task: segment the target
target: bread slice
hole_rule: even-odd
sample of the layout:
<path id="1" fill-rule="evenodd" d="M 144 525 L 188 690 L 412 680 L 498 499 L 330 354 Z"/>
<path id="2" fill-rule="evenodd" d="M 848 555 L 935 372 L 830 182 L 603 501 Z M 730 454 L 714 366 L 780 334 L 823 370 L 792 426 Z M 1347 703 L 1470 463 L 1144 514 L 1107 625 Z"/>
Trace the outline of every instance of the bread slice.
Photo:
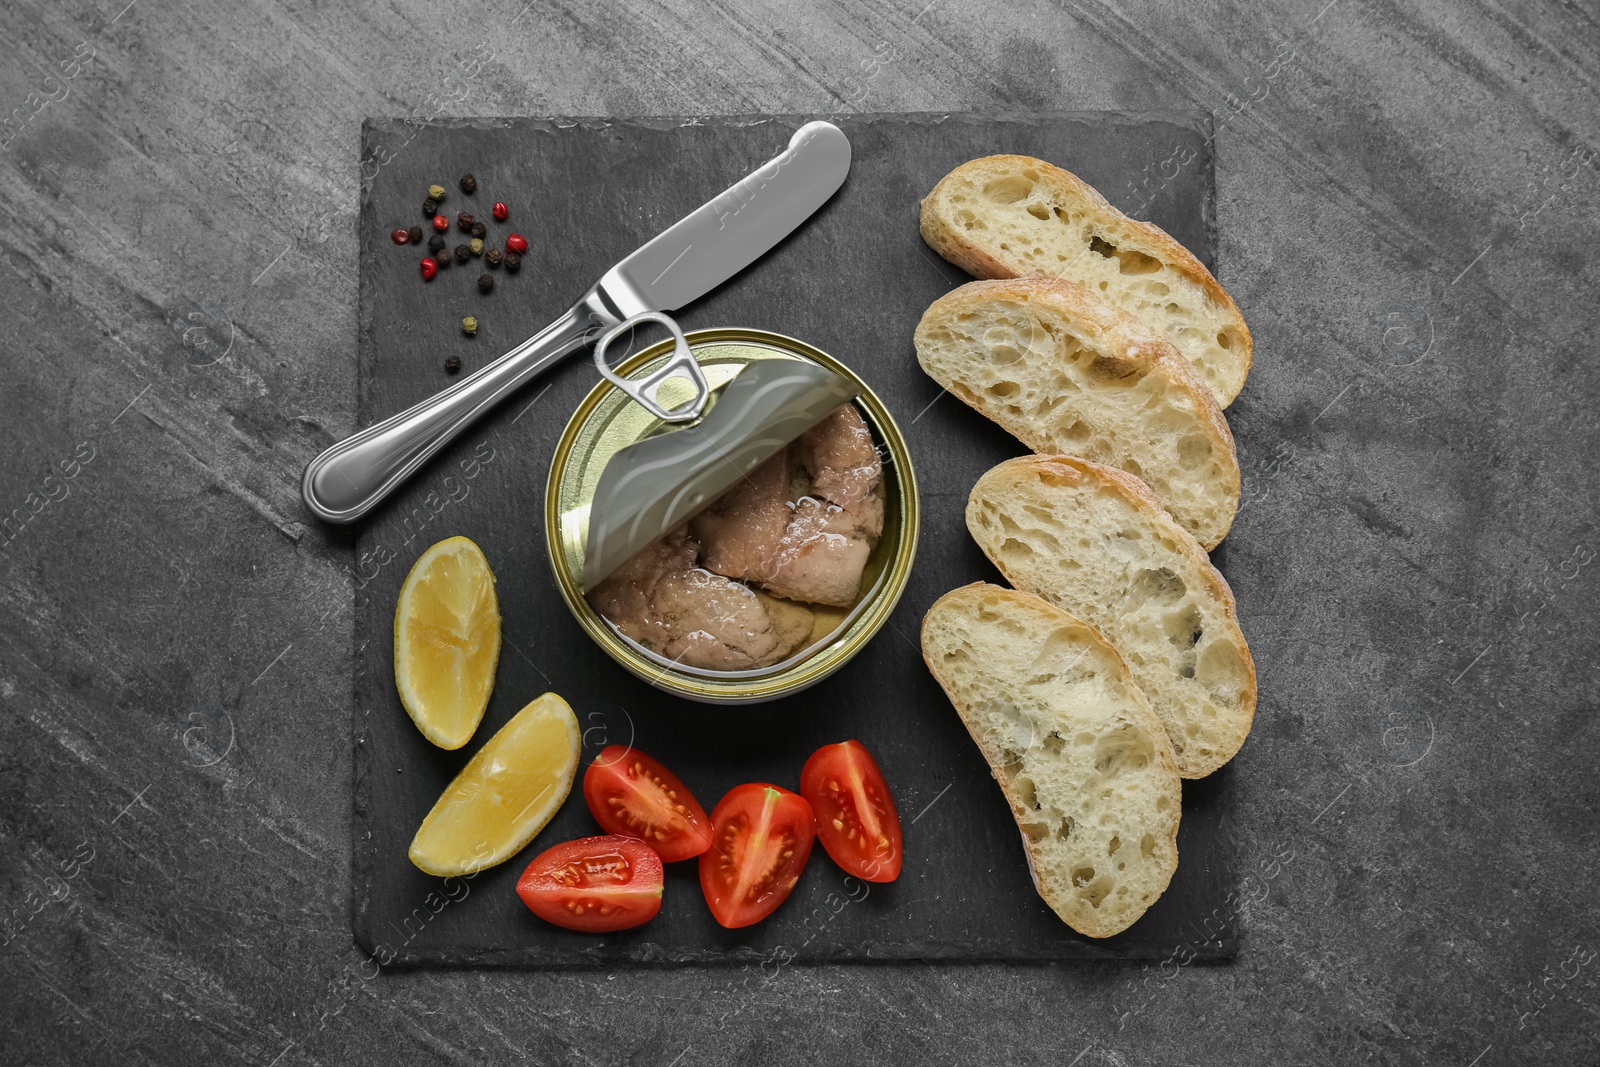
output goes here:
<path id="1" fill-rule="evenodd" d="M 1109 937 L 1131 926 L 1165 890 L 1177 865 L 1176 837 L 1181 809 L 1181 785 L 1168 739 L 1117 653 L 1092 627 L 1032 595 L 978 582 L 943 595 L 926 613 L 921 636 L 924 660 L 951 700 L 1003 790 L 1020 829 L 1035 887 L 1047 904 L 1074 930 L 1091 937 Z"/>
<path id="2" fill-rule="evenodd" d="M 1113 305 L 1134 315 L 1175 346 L 1224 408 L 1242 389 L 1252 360 L 1252 337 L 1236 305 L 1201 262 L 1159 227 L 1126 217 L 1074 174 L 1031 156 L 1002 155 L 976 159 L 955 169 L 922 201 L 921 232 L 930 247 L 978 278 L 1011 278 L 1041 271 L 1095 288 Z"/>
<path id="3" fill-rule="evenodd" d="M 971 491 L 965 519 L 973 538 L 1011 583 L 1092 624 L 1119 651 L 1170 738 L 1182 777 L 1203 778 L 1227 762 L 1239 749 L 1251 727 L 1256 701 L 1256 674 L 1230 588 L 1195 540 L 1174 522 L 1143 482 L 1109 466 L 1061 456 L 1020 458 L 999 464 L 981 477 Z"/>
<path id="4" fill-rule="evenodd" d="M 1193 379 L 1176 350 L 1081 286 L 1042 274 L 1020 279 L 968 283 L 935 301 L 922 317 L 914 337 L 921 366 L 943 386 L 1041 454 L 1069 454 L 1117 466 L 1144 479 L 1176 519 L 1209 549 L 1223 540 L 1240 502 L 1240 473 L 1231 432 L 1212 396 Z"/>

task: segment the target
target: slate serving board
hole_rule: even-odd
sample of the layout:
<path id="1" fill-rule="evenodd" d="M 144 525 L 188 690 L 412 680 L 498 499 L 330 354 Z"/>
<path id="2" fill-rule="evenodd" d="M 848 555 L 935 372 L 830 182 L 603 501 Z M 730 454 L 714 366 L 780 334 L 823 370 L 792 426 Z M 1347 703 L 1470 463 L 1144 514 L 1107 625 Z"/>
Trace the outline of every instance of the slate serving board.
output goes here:
<path id="1" fill-rule="evenodd" d="M 1213 248 L 1209 118 L 1202 114 L 1051 113 L 1024 116 L 906 115 L 835 118 L 853 142 L 853 167 L 845 188 L 807 225 L 730 284 L 677 315 L 683 327 L 754 326 L 801 338 L 847 362 L 883 397 L 908 439 L 922 491 L 925 524 L 913 577 L 891 622 L 849 666 L 811 691 L 773 704 L 724 709 L 668 698 L 623 672 L 586 638 L 561 604 L 546 558 L 540 508 L 555 438 L 597 376 L 587 358 L 573 358 L 472 429 L 360 528 L 356 543 L 357 635 L 353 900 L 355 940 L 385 964 L 547 966 L 898 959 L 1227 958 L 1238 950 L 1235 856 L 1228 820 L 1230 770 L 1185 786 L 1179 869 L 1166 895 L 1129 932 L 1101 942 L 1078 937 L 1033 892 L 1015 825 L 985 763 L 919 657 L 920 616 L 946 590 L 978 579 L 1001 581 L 966 534 L 961 513 L 970 485 L 992 464 L 1026 450 L 920 373 L 910 338 L 930 301 L 968 279 L 922 244 L 917 231 L 918 200 L 952 167 L 975 156 L 1014 151 L 1057 161 L 1164 228 L 1211 265 Z M 441 389 L 448 355 L 474 370 L 549 322 L 613 262 L 777 152 L 807 116 L 609 122 L 596 120 L 371 121 L 364 127 L 360 281 L 359 420 L 365 426 Z M 527 851 L 469 880 L 441 880 L 419 873 L 405 857 L 413 830 L 469 755 L 528 700 L 549 689 L 565 695 L 584 726 L 584 762 L 608 743 L 630 743 L 666 762 L 709 808 L 738 782 L 767 779 L 794 788 L 804 760 L 818 745 L 854 736 L 875 754 L 895 792 L 905 829 L 905 869 L 896 884 L 868 887 L 847 878 L 818 848 L 792 898 L 766 923 L 726 932 L 708 916 L 692 862 L 669 867 L 662 914 L 644 928 L 601 938 L 565 932 L 532 917 L 513 892 L 521 868 L 545 846 L 598 831 L 577 791 Z M 475 741 L 453 754 L 426 743 L 403 712 L 392 683 L 392 610 L 406 571 L 425 546 L 456 533 L 478 541 L 496 571 L 505 637 L 494 697 Z M 421 221 L 421 203 L 432 181 L 451 188 L 443 210 L 487 217 L 495 199 L 512 205 L 507 225 L 491 224 L 491 244 L 520 231 L 532 246 L 519 276 L 499 272 L 491 295 L 476 291 L 482 261 L 451 267 L 427 285 L 419 278 L 420 249 L 392 245 L 389 230 Z M 460 194 L 454 180 L 468 170 L 479 179 L 475 196 Z M 459 332 L 464 314 L 481 322 L 474 340 Z"/>

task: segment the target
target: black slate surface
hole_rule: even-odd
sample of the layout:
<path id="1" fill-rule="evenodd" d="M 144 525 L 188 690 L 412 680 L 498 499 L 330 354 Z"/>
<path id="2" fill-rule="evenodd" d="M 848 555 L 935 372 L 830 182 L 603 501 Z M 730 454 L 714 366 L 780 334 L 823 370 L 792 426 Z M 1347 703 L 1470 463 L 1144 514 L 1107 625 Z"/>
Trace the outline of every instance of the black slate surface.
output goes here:
<path id="1" fill-rule="evenodd" d="M 953 586 L 997 577 L 966 535 L 961 515 L 968 488 L 984 469 L 1024 450 L 918 371 L 910 336 L 924 307 L 966 277 L 925 247 L 917 234 L 917 200 L 952 166 L 983 153 L 1022 152 L 1059 162 L 1087 179 L 1123 208 L 1159 223 L 1210 265 L 1213 248 L 1209 120 L 1202 114 L 1060 113 L 1025 117 L 865 116 L 841 120 L 855 154 L 847 186 L 803 229 L 723 289 L 677 314 L 684 327 L 753 326 L 801 337 L 849 363 L 885 400 L 909 440 L 922 490 L 925 525 L 916 569 L 892 622 L 846 669 L 808 693 L 773 704 L 723 710 L 668 698 L 625 674 L 588 641 L 561 604 L 546 563 L 540 508 L 554 439 L 596 376 L 587 359 L 573 358 L 464 436 L 360 529 L 356 568 L 358 648 L 353 889 L 356 940 L 384 964 L 523 965 L 927 958 L 990 959 L 1230 957 L 1238 947 L 1233 836 L 1228 821 L 1230 770 L 1186 786 L 1178 871 L 1166 896 L 1126 934 L 1098 943 L 1074 935 L 1041 902 L 1030 885 L 1016 828 L 981 758 L 921 661 L 915 640 L 922 611 Z M 507 120 L 367 123 L 361 234 L 360 424 L 406 407 L 446 384 L 443 361 L 457 354 L 471 371 L 548 322 L 611 263 L 777 151 L 805 117 L 626 122 Z M 469 754 L 530 698 L 550 689 L 566 696 L 585 727 L 585 761 L 607 743 L 632 743 L 672 766 L 709 809 L 728 787 L 753 779 L 795 786 L 803 760 L 819 744 L 854 736 L 873 750 L 895 792 L 906 829 L 906 865 L 899 882 L 864 890 L 817 851 L 792 899 L 769 920 L 745 931 L 722 931 L 705 910 L 692 862 L 669 867 L 663 914 L 645 928 L 604 938 L 569 934 L 530 916 L 512 891 L 521 868 L 545 846 L 597 831 L 577 791 L 552 823 L 520 856 L 467 882 L 441 882 L 414 869 L 404 854 L 416 825 Z M 474 741 L 455 754 L 424 741 L 401 709 L 392 684 L 392 608 L 406 569 L 425 546 L 454 533 L 476 539 L 497 571 L 505 638 L 494 699 Z M 424 189 L 435 180 L 451 188 L 442 211 L 487 217 L 493 200 L 510 202 L 512 218 L 489 236 L 521 231 L 533 245 L 519 276 L 499 275 L 491 296 L 476 291 L 481 261 L 451 267 L 426 286 L 417 275 L 421 250 L 391 244 L 388 231 L 420 221 Z M 465 313 L 480 319 L 477 338 L 464 339 L 457 324 Z M 479 191 L 463 197 L 453 179 L 470 169 Z"/>

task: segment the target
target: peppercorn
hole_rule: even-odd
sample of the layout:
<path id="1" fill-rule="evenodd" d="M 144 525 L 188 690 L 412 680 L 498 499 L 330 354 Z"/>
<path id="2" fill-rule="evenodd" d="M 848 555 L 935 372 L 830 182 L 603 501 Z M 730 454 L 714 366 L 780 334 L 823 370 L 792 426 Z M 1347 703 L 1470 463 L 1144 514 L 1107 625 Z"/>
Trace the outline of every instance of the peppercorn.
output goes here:
<path id="1" fill-rule="evenodd" d="M 420 226 L 412 225 L 407 231 L 407 238 L 409 243 L 414 244 L 421 244 L 423 232 Z"/>
<path id="2" fill-rule="evenodd" d="M 452 262 L 450 254 L 447 250 L 442 250 L 434 254 L 434 259 L 437 265 L 438 269 L 442 270 L 448 268 Z"/>
<path id="3" fill-rule="evenodd" d="M 451 355 L 446 360 L 444 366 L 447 373 L 452 375 L 458 373 L 461 367 L 461 358 L 457 355 Z"/>
<path id="4" fill-rule="evenodd" d="M 491 275 L 484 273 L 479 276 L 477 283 L 480 292 L 484 294 L 491 292 L 494 286 L 494 280 Z"/>
<path id="5" fill-rule="evenodd" d="M 429 239 L 428 246 L 431 252 L 437 253 L 443 251 L 447 245 L 447 241 L 441 234 L 435 233 Z"/>
<path id="6" fill-rule="evenodd" d="M 493 269 L 497 269 L 501 266 L 502 260 L 502 253 L 497 249 L 488 249 L 485 254 L 484 258 L 489 268 Z"/>
<path id="7" fill-rule="evenodd" d="M 437 272 L 437 264 L 433 258 L 424 257 L 421 261 L 420 268 L 422 276 L 425 281 L 433 279 Z"/>
<path id="8" fill-rule="evenodd" d="M 504 266 L 508 273 L 516 273 L 520 268 L 522 259 L 521 255 L 515 252 L 506 252 L 503 257 Z"/>
<path id="9" fill-rule="evenodd" d="M 437 214 L 439 205 L 437 200 L 428 197 L 423 204 L 423 214 L 430 218 Z"/>
<path id="10" fill-rule="evenodd" d="M 475 238 L 482 239 L 486 237 L 487 231 L 486 225 L 483 222 L 479 221 L 473 224 L 470 231 Z"/>
<path id="11" fill-rule="evenodd" d="M 475 178 L 470 172 L 461 176 L 458 183 L 462 192 L 466 194 L 472 194 L 477 189 L 477 183 Z"/>
<path id="12" fill-rule="evenodd" d="M 471 250 L 469 245 L 465 244 L 457 244 L 454 249 L 454 256 L 457 263 L 465 263 L 471 256 Z"/>
<path id="13" fill-rule="evenodd" d="M 432 223 L 434 230 L 438 232 L 443 232 L 447 230 L 449 225 L 448 219 L 443 214 L 433 216 Z"/>
<path id="14" fill-rule="evenodd" d="M 478 320 L 473 316 L 467 316 L 463 318 L 461 327 L 464 334 L 470 337 L 476 334 L 478 327 Z"/>
<path id="15" fill-rule="evenodd" d="M 396 228 L 391 233 L 391 240 L 398 245 L 404 245 L 408 243 L 410 239 L 408 230 L 404 228 Z"/>
<path id="16" fill-rule="evenodd" d="M 470 232 L 475 222 L 474 216 L 466 212 L 460 212 L 457 217 L 457 223 L 460 230 L 464 232 Z"/>
<path id="17" fill-rule="evenodd" d="M 509 210 L 507 205 L 503 202 L 497 202 L 493 205 L 492 212 L 493 218 L 498 221 L 504 221 L 508 218 Z"/>
<path id="18" fill-rule="evenodd" d="M 520 255 L 526 252 L 528 248 L 528 242 L 519 234 L 512 233 L 506 240 L 505 245 L 507 252 L 514 252 Z"/>
<path id="19" fill-rule="evenodd" d="M 428 189 L 428 194 L 431 199 L 435 201 L 441 201 L 445 199 L 446 195 L 446 190 L 444 186 L 437 184 L 431 184 Z"/>
<path id="20" fill-rule="evenodd" d="M 477 257 L 481 255 L 484 248 L 483 241 L 478 238 L 473 238 L 469 244 L 470 251 L 473 256 Z"/>

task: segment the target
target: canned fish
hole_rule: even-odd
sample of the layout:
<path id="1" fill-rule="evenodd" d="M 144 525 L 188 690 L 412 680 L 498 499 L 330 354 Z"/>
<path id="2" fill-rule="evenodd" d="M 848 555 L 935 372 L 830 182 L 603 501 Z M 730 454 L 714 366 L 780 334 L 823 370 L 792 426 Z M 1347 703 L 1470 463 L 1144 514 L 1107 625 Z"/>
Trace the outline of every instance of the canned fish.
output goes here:
<path id="1" fill-rule="evenodd" d="M 760 703 L 798 692 L 831 675 L 859 652 L 887 620 L 904 589 L 915 554 L 920 525 L 918 491 L 906 443 L 888 411 L 871 389 L 845 366 L 814 347 L 782 335 L 751 329 L 714 329 L 687 333 L 686 340 L 714 396 L 748 365 L 759 360 L 797 360 L 825 367 L 860 389 L 853 405 L 870 433 L 882 467 L 883 528 L 865 563 L 856 598 L 851 604 L 811 605 L 810 637 L 796 654 L 771 665 L 750 669 L 718 670 L 670 659 L 625 635 L 586 599 L 583 584 L 590 509 L 604 466 L 620 449 L 675 428 L 649 412 L 609 382 L 600 382 L 580 404 L 556 445 L 544 503 L 547 544 L 556 583 L 567 606 L 586 633 L 620 665 L 657 688 L 692 700 L 725 704 Z M 670 338 L 625 359 L 614 373 L 635 382 L 657 373 L 672 356 L 674 341 Z M 694 386 L 682 379 L 668 378 L 656 396 L 667 410 L 692 399 Z"/>

